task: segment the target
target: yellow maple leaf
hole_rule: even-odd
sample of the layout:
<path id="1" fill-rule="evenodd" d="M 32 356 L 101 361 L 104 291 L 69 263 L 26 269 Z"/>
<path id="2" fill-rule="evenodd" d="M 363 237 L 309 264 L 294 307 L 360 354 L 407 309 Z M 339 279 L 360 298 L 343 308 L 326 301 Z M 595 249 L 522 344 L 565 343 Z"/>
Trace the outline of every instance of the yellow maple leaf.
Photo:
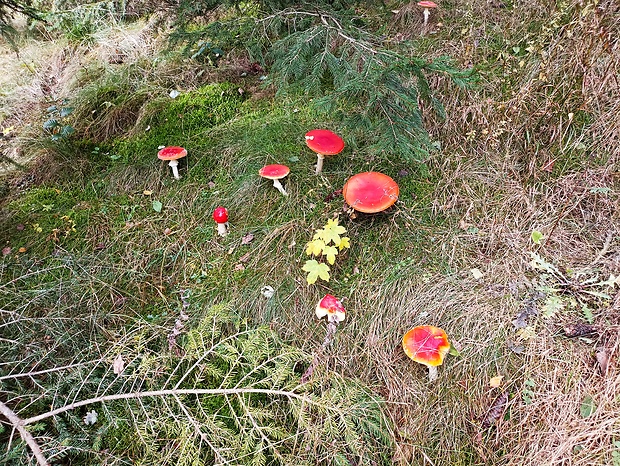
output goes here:
<path id="1" fill-rule="evenodd" d="M 313 255 L 317 256 L 321 255 L 325 247 L 325 244 L 323 240 L 319 239 L 315 239 L 307 243 L 306 250 L 306 255 Z"/>
<path id="2" fill-rule="evenodd" d="M 307 260 L 301 270 L 308 272 L 308 276 L 306 278 L 308 284 L 313 284 L 320 278 L 326 281 L 329 281 L 329 268 L 327 264 L 319 263 L 313 259 L 311 260 Z"/>
<path id="3" fill-rule="evenodd" d="M 338 250 L 333 246 L 325 246 L 323 250 L 322 254 L 325 255 L 327 260 L 330 265 L 334 265 L 336 256 L 338 254 Z"/>

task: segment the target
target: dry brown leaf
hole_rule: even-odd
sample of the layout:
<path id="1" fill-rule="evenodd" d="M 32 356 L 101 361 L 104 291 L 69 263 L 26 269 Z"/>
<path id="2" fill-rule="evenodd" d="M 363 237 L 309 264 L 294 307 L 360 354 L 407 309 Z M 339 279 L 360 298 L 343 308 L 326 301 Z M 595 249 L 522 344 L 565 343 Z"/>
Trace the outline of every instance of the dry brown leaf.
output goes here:
<path id="1" fill-rule="evenodd" d="M 599 348 L 596 352 L 595 356 L 600 368 L 601 374 L 602 376 L 606 376 L 608 371 L 610 359 L 610 355 L 606 348 Z"/>
<path id="2" fill-rule="evenodd" d="M 480 418 L 482 427 L 484 429 L 490 428 L 492 426 L 502 417 L 507 405 L 508 399 L 508 392 L 502 392 L 494 401 L 490 407 L 484 415 Z"/>
<path id="3" fill-rule="evenodd" d="M 241 244 L 244 245 L 250 244 L 253 240 L 254 239 L 254 235 L 251 233 L 247 233 L 246 235 L 242 237 Z"/>
<path id="4" fill-rule="evenodd" d="M 119 354 L 115 359 L 113 363 L 113 368 L 114 374 L 119 375 L 124 371 L 124 364 L 125 364 L 121 354 Z"/>
<path id="5" fill-rule="evenodd" d="M 243 264 L 236 264 L 234 268 L 234 271 L 241 271 L 245 270 L 245 268 Z"/>
<path id="6" fill-rule="evenodd" d="M 247 262 L 250 258 L 250 252 L 249 252 L 238 258 L 239 262 L 243 263 Z"/>

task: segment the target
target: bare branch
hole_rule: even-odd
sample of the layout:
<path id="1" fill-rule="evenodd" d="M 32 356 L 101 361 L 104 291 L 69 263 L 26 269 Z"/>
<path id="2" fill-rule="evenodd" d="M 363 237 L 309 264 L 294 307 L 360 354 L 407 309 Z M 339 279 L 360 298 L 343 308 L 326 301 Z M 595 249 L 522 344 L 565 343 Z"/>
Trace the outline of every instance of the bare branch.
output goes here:
<path id="1" fill-rule="evenodd" d="M 31 450 L 40 466 L 50 466 L 50 464 L 47 460 L 38 444 L 32 435 L 25 428 L 25 422 L 14 413 L 10 408 L 0 401 L 0 411 L 9 421 L 13 426 L 19 432 L 21 437 Z"/>

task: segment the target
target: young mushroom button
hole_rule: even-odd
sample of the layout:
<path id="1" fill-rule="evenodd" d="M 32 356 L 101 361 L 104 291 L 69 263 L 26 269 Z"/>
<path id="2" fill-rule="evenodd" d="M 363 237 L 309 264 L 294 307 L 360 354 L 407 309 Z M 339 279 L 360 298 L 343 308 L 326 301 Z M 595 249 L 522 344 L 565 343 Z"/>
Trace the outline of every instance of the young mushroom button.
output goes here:
<path id="1" fill-rule="evenodd" d="M 413 328 L 404 335 L 402 342 L 404 350 L 408 357 L 414 361 L 429 367 L 429 379 L 431 382 L 435 380 L 438 374 L 437 367 L 443 363 L 444 358 L 450 349 L 450 345 L 447 335 L 443 329 L 434 326 L 424 325 Z"/>
<path id="2" fill-rule="evenodd" d="M 396 182 L 389 176 L 379 172 L 364 172 L 352 176 L 345 184 L 343 188 L 343 196 L 347 204 L 354 209 L 360 212 L 367 213 L 377 213 L 385 210 L 392 206 L 398 199 L 399 192 L 399 188 Z"/>
<path id="3" fill-rule="evenodd" d="M 289 195 L 288 194 L 283 187 L 279 180 L 285 177 L 289 174 L 290 170 L 287 166 L 278 164 L 273 164 L 265 166 L 259 170 L 259 175 L 264 178 L 268 179 L 273 180 L 273 185 L 285 196 Z"/>
<path id="4" fill-rule="evenodd" d="M 319 174 L 322 170 L 324 157 L 338 154 L 344 149 L 344 142 L 341 137 L 329 130 L 323 129 L 316 129 L 306 133 L 305 138 L 307 146 L 312 150 L 317 153 L 317 162 L 315 174 Z"/>
<path id="5" fill-rule="evenodd" d="M 214 211 L 212 215 L 214 220 L 217 225 L 218 234 L 221 236 L 226 236 L 228 233 L 228 212 L 225 207 L 219 206 Z"/>
<path id="6" fill-rule="evenodd" d="M 177 166 L 178 166 L 178 159 L 182 158 L 187 156 L 187 150 L 182 147 L 176 146 L 170 146 L 162 149 L 158 152 L 158 158 L 165 161 L 169 161 L 169 165 L 172 169 L 175 180 L 180 178 Z"/>

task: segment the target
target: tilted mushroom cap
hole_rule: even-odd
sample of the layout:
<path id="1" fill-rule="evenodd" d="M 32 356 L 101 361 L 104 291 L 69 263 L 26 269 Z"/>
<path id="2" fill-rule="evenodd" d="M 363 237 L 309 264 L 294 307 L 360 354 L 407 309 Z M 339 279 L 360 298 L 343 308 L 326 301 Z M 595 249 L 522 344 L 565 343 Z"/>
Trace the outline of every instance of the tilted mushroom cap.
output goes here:
<path id="1" fill-rule="evenodd" d="M 323 129 L 316 129 L 308 132 L 305 136 L 306 143 L 309 148 L 315 152 L 324 155 L 334 155 L 340 153 L 344 147 L 344 142 L 341 137 L 329 130 Z"/>
<path id="2" fill-rule="evenodd" d="M 433 326 L 425 325 L 413 328 L 406 333 L 403 338 L 403 348 L 408 357 L 417 362 L 429 366 L 438 366 L 442 364 L 445 356 L 450 350 L 450 345 L 447 335 L 443 329 Z"/>
<path id="3" fill-rule="evenodd" d="M 424 8 L 436 8 L 437 6 L 437 4 L 431 1 L 424 0 L 419 2 L 418 1 L 417 5 Z"/>
<path id="4" fill-rule="evenodd" d="M 185 148 L 177 146 L 171 146 L 161 149 L 158 153 L 158 158 L 162 160 L 174 160 L 182 158 L 187 155 L 187 151 Z"/>
<path id="5" fill-rule="evenodd" d="M 320 319 L 328 315 L 328 320 L 331 320 L 332 315 L 338 322 L 342 322 L 346 316 L 344 307 L 339 299 L 331 295 L 327 294 L 321 300 L 317 305 L 316 310 L 316 316 Z"/>
<path id="6" fill-rule="evenodd" d="M 343 188 L 343 195 L 345 200 L 349 206 L 358 211 L 366 213 L 376 213 L 385 210 L 391 206 L 397 201 L 399 193 L 399 188 L 396 182 L 389 176 L 379 172 L 364 172 L 352 176 L 346 183 Z"/>
<path id="7" fill-rule="evenodd" d="M 290 170 L 287 166 L 279 164 L 273 164 L 265 166 L 259 170 L 259 175 L 264 178 L 273 180 L 280 179 L 285 177 L 289 174 Z"/>

